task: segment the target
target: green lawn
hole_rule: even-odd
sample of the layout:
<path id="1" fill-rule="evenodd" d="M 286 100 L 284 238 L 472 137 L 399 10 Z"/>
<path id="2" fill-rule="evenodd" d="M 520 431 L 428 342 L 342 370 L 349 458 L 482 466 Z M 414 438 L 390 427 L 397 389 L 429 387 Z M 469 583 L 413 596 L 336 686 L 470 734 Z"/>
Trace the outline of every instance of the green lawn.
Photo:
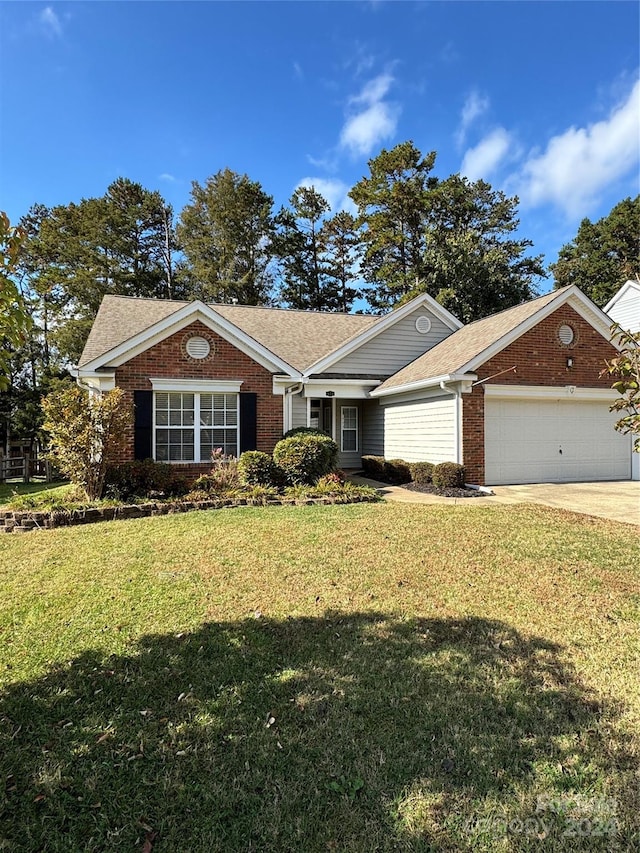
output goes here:
<path id="1" fill-rule="evenodd" d="M 43 497 L 48 495 L 53 496 L 62 494 L 68 487 L 68 483 L 48 483 L 42 480 L 33 480 L 29 483 L 25 483 L 20 480 L 11 480 L 0 483 L 0 505 L 7 504 L 15 495 L 36 495 Z"/>
<path id="2" fill-rule="evenodd" d="M 0 537 L 0 681 L 0 851 L 134 851 L 184 853 L 223 851 L 381 851 L 638 850 L 640 693 L 640 592 L 638 528 L 537 507 L 379 505 L 222 510 Z"/>

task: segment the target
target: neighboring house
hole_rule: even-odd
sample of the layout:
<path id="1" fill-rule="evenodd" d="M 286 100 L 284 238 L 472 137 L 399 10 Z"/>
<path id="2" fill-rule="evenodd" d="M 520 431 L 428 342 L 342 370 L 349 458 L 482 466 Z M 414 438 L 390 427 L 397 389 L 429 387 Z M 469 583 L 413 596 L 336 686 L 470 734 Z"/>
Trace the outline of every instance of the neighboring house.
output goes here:
<path id="1" fill-rule="evenodd" d="M 357 468 L 364 453 L 415 461 L 459 461 L 467 467 L 467 481 L 479 484 L 631 478 L 631 438 L 615 433 L 609 405 L 615 396 L 601 372 L 605 361 L 617 352 L 609 341 L 609 320 L 577 287 L 571 286 L 466 326 L 425 294 L 382 317 L 311 312 L 232 305 L 216 305 L 108 296 L 103 300 L 78 366 L 78 380 L 98 392 L 118 386 L 126 391 L 135 407 L 135 428 L 127 440 L 123 460 L 150 457 L 180 465 L 191 476 L 208 469 L 211 450 L 218 447 L 235 455 L 251 448 L 271 452 L 284 431 L 297 426 L 316 426 L 330 433 L 339 445 L 341 467 Z"/>
<path id="2" fill-rule="evenodd" d="M 633 333 L 640 333 L 640 281 L 629 280 L 623 285 L 604 308 L 604 312 L 610 317 L 612 321 L 617 323 L 624 329 Z"/>

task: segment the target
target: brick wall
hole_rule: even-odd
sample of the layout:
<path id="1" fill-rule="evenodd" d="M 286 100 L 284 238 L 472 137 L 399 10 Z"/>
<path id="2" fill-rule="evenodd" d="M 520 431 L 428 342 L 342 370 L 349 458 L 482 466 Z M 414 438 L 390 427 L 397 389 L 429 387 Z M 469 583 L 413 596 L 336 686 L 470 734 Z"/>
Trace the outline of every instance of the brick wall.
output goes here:
<path id="1" fill-rule="evenodd" d="M 133 406 L 133 390 L 151 390 L 150 377 L 158 378 L 242 380 L 241 392 L 253 392 L 257 394 L 257 448 L 265 452 L 271 452 L 278 440 L 282 437 L 283 415 L 282 397 L 275 397 L 272 392 L 272 373 L 197 320 L 185 328 L 151 347 L 116 369 L 116 385 L 124 390 Z M 198 360 L 189 357 L 185 349 L 185 341 L 194 334 L 204 337 L 211 343 L 211 353 L 206 359 Z M 175 466 L 189 477 L 194 477 L 211 468 L 208 463 Z M 133 430 L 126 440 L 126 449 L 120 461 L 133 460 Z"/>
<path id="2" fill-rule="evenodd" d="M 608 388 L 611 384 L 610 378 L 600 376 L 605 360 L 613 357 L 617 351 L 572 308 L 565 304 L 516 341 L 475 370 L 479 380 L 516 366 L 516 372 L 506 372 L 483 384 L 558 386 L 597 387 Z M 463 394 L 463 459 L 466 470 L 467 482 L 481 484 L 485 483 L 484 436 L 484 385 L 478 385 L 468 394 Z M 571 345 L 563 346 L 558 339 L 558 329 L 563 323 L 573 327 L 575 337 Z M 573 368 L 568 368 L 566 362 L 569 357 L 573 358 Z"/>

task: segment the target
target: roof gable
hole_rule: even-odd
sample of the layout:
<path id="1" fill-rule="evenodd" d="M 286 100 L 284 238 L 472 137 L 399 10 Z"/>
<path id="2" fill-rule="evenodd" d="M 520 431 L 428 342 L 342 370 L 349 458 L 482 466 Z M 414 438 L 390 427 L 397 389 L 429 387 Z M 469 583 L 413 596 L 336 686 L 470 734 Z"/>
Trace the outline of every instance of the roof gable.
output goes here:
<path id="1" fill-rule="evenodd" d="M 368 327 L 352 336 L 339 347 L 330 349 L 324 357 L 308 367 L 307 372 L 316 374 L 325 372 L 331 367 L 373 339 L 382 335 L 389 329 L 415 311 L 424 308 L 446 326 L 453 331 L 462 327 L 462 323 L 452 314 L 427 294 L 422 294 L 378 319 Z"/>
<path id="2" fill-rule="evenodd" d="M 632 280 L 627 280 L 620 288 L 603 309 L 604 313 L 608 314 L 613 307 L 622 299 L 629 296 L 629 294 L 634 295 L 640 300 L 640 282 Z"/>
<path id="3" fill-rule="evenodd" d="M 604 313 L 573 284 L 514 307 L 466 325 L 388 379 L 372 392 L 372 396 L 384 395 L 408 386 L 415 387 L 424 384 L 435 378 L 473 373 L 479 366 L 502 350 L 562 305 L 568 303 L 588 322 L 609 340 L 609 321 Z"/>
<path id="4" fill-rule="evenodd" d="M 176 331 L 181 326 L 198 319 L 254 357 L 259 354 L 270 366 L 289 374 L 297 374 L 327 352 L 327 347 L 336 348 L 346 340 L 377 323 L 381 318 L 368 315 L 349 315 L 233 305 L 206 305 L 202 303 L 113 296 L 105 296 L 96 317 L 79 363 L 80 369 L 91 370 L 104 366 L 114 366 Z"/>

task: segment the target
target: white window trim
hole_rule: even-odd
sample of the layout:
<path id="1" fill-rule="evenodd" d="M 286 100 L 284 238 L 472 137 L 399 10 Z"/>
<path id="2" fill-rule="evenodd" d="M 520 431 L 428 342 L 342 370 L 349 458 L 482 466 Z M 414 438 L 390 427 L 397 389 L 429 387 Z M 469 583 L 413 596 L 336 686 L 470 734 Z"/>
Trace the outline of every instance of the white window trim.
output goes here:
<path id="1" fill-rule="evenodd" d="M 216 428 L 200 425 L 200 393 L 236 393 L 236 444 L 238 455 L 240 450 L 240 401 L 239 390 L 241 382 L 182 380 L 169 385 L 153 385 L 154 393 L 152 404 L 152 449 L 153 459 L 157 462 L 156 449 L 156 432 L 158 428 L 165 428 L 165 424 L 157 428 L 156 419 L 156 406 L 155 395 L 156 391 L 194 394 L 194 460 L 161 460 L 168 464 L 175 465 L 203 464 L 209 462 L 209 459 L 202 460 L 200 450 L 200 433 L 202 429 Z M 150 379 L 152 383 L 169 381 Z M 189 382 L 194 383 L 186 387 L 179 387 Z M 182 429 L 188 429 L 191 427 L 175 427 Z M 232 427 L 221 427 L 225 429 L 232 429 Z"/>
<path id="2" fill-rule="evenodd" d="M 194 393 L 200 392 L 207 393 L 228 393 L 239 392 L 243 381 L 241 380 L 214 380 L 182 379 L 150 378 L 153 390 Z"/>
<path id="3" fill-rule="evenodd" d="M 340 406 L 340 437 L 341 453 L 359 453 L 359 414 L 357 406 Z M 355 448 L 353 449 L 345 450 L 344 445 L 344 435 L 345 431 L 344 426 L 344 411 L 347 409 L 351 409 L 355 411 Z M 348 432 L 353 432 L 353 429 L 349 429 Z"/>

